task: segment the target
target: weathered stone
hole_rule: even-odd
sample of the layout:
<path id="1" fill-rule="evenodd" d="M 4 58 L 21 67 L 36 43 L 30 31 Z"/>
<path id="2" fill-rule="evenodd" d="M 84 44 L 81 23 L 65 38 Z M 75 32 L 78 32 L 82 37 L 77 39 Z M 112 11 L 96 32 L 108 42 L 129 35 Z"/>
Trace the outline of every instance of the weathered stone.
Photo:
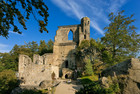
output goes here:
<path id="1" fill-rule="evenodd" d="M 46 81 L 42 81 L 39 85 L 40 88 L 41 86 L 41 89 L 47 89 L 52 87 L 52 81 L 48 80 L 44 80 Z"/>
<path id="2" fill-rule="evenodd" d="M 36 54 L 33 55 L 33 62 L 31 58 L 26 55 L 20 55 L 19 58 L 19 65 L 18 69 L 19 75 L 19 81 L 20 79 L 22 83 L 19 85 L 24 86 L 39 86 L 40 82 L 44 81 L 45 80 L 52 80 L 52 78 L 51 76 L 54 71 L 55 75 L 55 79 L 62 77 L 62 69 L 64 68 L 75 69 L 76 64 L 78 65 L 78 63 L 76 63 L 75 53 L 75 48 L 80 44 L 82 40 L 89 40 L 90 38 L 90 19 L 87 17 L 85 17 L 81 19 L 81 24 L 77 25 L 59 26 L 57 31 L 56 32 L 55 40 L 53 48 L 53 53 L 48 53 L 41 56 L 40 56 Z M 73 40 L 68 40 L 68 35 L 71 30 L 73 34 Z M 71 73 L 64 73 L 67 75 L 70 77 Z M 81 69 L 78 67 L 83 67 L 81 66 L 77 66 L 78 69 Z"/>
<path id="3" fill-rule="evenodd" d="M 114 76 L 114 72 L 115 74 L 119 79 L 124 79 L 119 82 L 124 84 L 124 89 L 123 94 L 140 94 L 140 61 L 137 59 L 132 58 L 130 59 L 125 61 L 121 63 L 115 65 L 107 69 L 102 72 L 102 76 L 107 76 L 105 77 L 110 76 Z"/>
<path id="4" fill-rule="evenodd" d="M 109 82 L 108 78 L 104 77 L 102 77 L 101 80 L 101 85 L 105 88 L 109 88 Z"/>
<path id="5" fill-rule="evenodd" d="M 71 70 L 67 68 L 63 68 L 62 72 L 63 74 L 62 78 L 65 79 L 71 79 L 73 74 L 73 70 Z"/>

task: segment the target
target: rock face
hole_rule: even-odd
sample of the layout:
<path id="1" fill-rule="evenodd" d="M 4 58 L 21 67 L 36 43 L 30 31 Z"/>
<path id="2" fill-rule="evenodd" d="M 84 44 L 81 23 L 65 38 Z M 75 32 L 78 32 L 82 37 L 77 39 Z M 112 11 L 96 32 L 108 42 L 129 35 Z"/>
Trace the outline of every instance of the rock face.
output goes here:
<path id="1" fill-rule="evenodd" d="M 109 88 L 109 81 L 106 77 L 102 77 L 101 80 L 101 85 L 105 88 Z"/>
<path id="2" fill-rule="evenodd" d="M 139 59 L 136 59 L 132 58 L 130 59 L 125 61 L 121 63 L 115 65 L 105 70 L 101 73 L 102 77 L 104 76 L 108 77 L 106 76 L 116 76 L 121 79 L 121 78 L 125 79 L 121 82 L 125 84 L 124 85 L 123 94 L 140 94 L 140 63 Z"/>

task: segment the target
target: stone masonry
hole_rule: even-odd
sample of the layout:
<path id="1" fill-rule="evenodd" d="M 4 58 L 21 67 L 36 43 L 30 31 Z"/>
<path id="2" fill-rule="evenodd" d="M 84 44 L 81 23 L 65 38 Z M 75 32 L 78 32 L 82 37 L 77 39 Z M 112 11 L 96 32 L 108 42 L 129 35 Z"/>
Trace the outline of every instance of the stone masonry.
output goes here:
<path id="1" fill-rule="evenodd" d="M 53 53 L 47 53 L 41 56 L 35 54 L 33 57 L 33 61 L 32 62 L 31 58 L 26 55 L 20 55 L 19 58 L 19 71 L 18 69 L 19 75 L 19 79 L 23 81 L 22 82 L 21 85 L 24 86 L 28 85 L 31 86 L 38 86 L 42 81 L 47 80 L 52 80 L 51 76 L 53 72 L 55 73 L 55 77 L 56 79 L 63 76 L 64 78 L 66 74 L 67 75 L 70 76 L 66 73 L 70 73 L 68 72 L 64 73 L 62 72 L 63 68 L 68 68 L 69 70 L 73 70 L 78 69 L 76 59 L 74 54 L 75 50 L 76 47 L 80 44 L 82 40 L 89 40 L 90 38 L 90 19 L 87 17 L 85 17 L 81 19 L 81 24 L 77 25 L 58 26 L 58 30 L 56 32 L 55 40 L 53 48 Z M 71 30 L 73 34 L 73 40 L 68 40 L 68 35 Z"/>

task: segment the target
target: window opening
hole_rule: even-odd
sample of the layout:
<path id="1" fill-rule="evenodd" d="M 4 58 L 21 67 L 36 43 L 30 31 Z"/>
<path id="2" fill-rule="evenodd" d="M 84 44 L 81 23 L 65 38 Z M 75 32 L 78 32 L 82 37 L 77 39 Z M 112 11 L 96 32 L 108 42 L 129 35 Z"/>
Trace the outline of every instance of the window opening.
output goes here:
<path id="1" fill-rule="evenodd" d="M 86 35 L 84 35 L 84 39 L 86 39 Z"/>
<path id="2" fill-rule="evenodd" d="M 68 40 L 73 40 L 73 33 L 70 29 L 68 36 Z"/>

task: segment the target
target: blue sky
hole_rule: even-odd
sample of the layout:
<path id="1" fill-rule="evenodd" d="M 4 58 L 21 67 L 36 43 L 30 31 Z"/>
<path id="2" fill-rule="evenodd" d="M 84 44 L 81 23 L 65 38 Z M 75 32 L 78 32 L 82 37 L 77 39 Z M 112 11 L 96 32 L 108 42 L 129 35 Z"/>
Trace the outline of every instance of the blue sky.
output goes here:
<path id="1" fill-rule="evenodd" d="M 131 14 L 135 14 L 133 18 L 137 20 L 134 23 L 134 24 L 138 29 L 135 31 L 140 34 L 140 11 L 139 13 L 140 7 L 140 0 L 44 0 L 47 5 L 49 9 L 48 25 L 47 28 L 49 31 L 49 33 L 43 32 L 45 33 L 41 33 L 40 34 L 39 29 L 37 22 L 33 19 L 33 16 L 30 17 L 30 21 L 29 19 L 26 23 L 27 27 L 27 30 L 24 30 L 20 24 L 19 25 L 16 19 L 15 22 L 21 31 L 23 31 L 23 34 L 21 34 L 13 33 L 12 30 L 13 29 L 9 30 L 9 38 L 7 39 L 1 36 L 0 37 L 0 52 L 9 52 L 15 44 L 22 45 L 26 42 L 37 41 L 38 44 L 40 41 L 41 40 L 45 40 L 46 42 L 50 39 L 54 40 L 54 37 L 56 33 L 57 28 L 58 30 L 57 26 L 66 25 L 80 24 L 80 19 L 85 16 L 89 17 L 91 21 L 91 28 L 90 33 L 91 31 L 90 37 L 95 39 L 100 38 L 103 36 L 104 36 L 105 31 L 102 29 L 109 24 L 108 15 L 111 12 L 115 12 L 115 13 L 119 10 L 125 10 L 124 16 L 125 15 L 130 16 Z"/>

